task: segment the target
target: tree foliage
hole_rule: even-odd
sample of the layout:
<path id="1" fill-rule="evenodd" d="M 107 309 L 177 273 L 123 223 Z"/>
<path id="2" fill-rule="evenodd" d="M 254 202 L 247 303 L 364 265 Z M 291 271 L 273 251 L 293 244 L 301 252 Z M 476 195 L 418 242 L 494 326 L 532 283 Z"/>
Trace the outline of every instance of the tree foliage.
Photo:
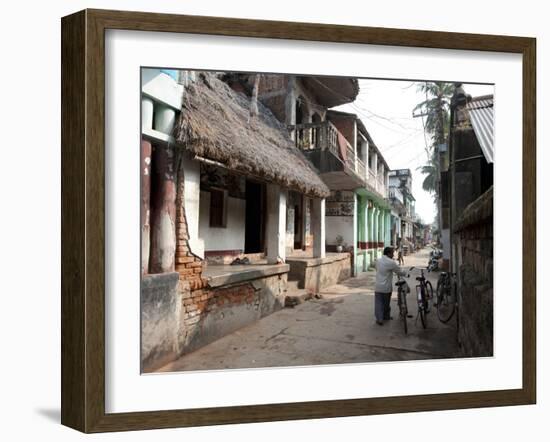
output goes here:
<path id="1" fill-rule="evenodd" d="M 435 195 L 437 200 L 439 172 L 438 146 L 446 142 L 449 129 L 449 120 L 450 102 L 453 92 L 453 87 L 452 83 L 437 82 L 424 82 L 418 84 L 418 91 L 425 95 L 425 100 L 417 104 L 412 112 L 420 112 L 425 118 L 425 131 L 430 138 L 431 143 L 427 146 L 428 162 L 419 168 L 420 172 L 425 176 L 422 187 L 426 191 Z"/>

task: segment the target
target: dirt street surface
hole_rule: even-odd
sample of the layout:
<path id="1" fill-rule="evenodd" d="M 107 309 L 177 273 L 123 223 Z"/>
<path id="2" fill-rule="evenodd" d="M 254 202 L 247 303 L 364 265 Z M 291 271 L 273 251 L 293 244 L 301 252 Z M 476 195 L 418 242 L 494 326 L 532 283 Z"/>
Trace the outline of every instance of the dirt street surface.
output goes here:
<path id="1" fill-rule="evenodd" d="M 427 329 L 423 329 L 419 317 L 417 321 L 417 306 L 415 298 L 415 277 L 419 275 L 419 270 L 413 270 L 408 281 L 411 291 L 407 299 L 409 312 L 413 317 L 408 319 L 408 334 L 405 335 L 399 316 L 395 288 L 391 303 L 393 320 L 386 321 L 382 327 L 374 322 L 374 287 L 375 271 L 370 271 L 323 290 L 320 299 L 313 299 L 291 308 L 286 308 L 179 359 L 158 371 L 178 371 L 291 366 L 448 358 L 459 356 L 454 317 L 447 326 L 439 322 L 435 308 L 428 314 Z M 426 267 L 430 248 L 426 248 L 414 254 L 405 257 L 405 267 Z M 438 273 L 426 273 L 435 290 Z"/>

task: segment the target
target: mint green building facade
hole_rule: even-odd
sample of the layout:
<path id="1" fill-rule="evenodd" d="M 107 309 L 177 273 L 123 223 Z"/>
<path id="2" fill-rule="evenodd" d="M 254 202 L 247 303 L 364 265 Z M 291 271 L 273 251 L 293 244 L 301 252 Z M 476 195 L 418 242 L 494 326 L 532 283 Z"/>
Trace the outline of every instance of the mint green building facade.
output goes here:
<path id="1" fill-rule="evenodd" d="M 382 256 L 383 248 L 391 244 L 391 211 L 388 203 L 377 195 L 367 189 L 359 189 L 357 192 L 357 234 L 356 261 L 355 267 L 356 273 L 367 271 L 370 267 L 374 265 L 375 260 Z"/>
<path id="2" fill-rule="evenodd" d="M 382 254 L 384 247 L 391 245 L 391 231 L 392 227 L 391 210 L 388 197 L 389 167 L 365 128 L 364 133 L 367 144 L 367 154 L 365 160 L 367 166 L 365 185 L 355 191 L 357 198 L 357 216 L 356 220 L 357 238 L 355 254 L 355 273 L 358 274 L 368 270 Z"/>

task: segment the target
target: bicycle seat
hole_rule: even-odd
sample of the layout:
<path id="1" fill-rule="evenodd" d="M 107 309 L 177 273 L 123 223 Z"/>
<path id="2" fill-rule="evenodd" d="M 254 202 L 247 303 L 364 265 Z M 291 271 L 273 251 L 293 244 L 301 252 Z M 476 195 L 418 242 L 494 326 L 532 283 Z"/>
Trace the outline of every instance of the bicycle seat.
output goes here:
<path id="1" fill-rule="evenodd" d="M 417 282 L 418 281 L 423 281 L 427 279 L 424 277 L 416 277 Z"/>
<path id="2" fill-rule="evenodd" d="M 398 286 L 402 285 L 406 283 L 406 281 L 397 281 L 395 285 Z"/>

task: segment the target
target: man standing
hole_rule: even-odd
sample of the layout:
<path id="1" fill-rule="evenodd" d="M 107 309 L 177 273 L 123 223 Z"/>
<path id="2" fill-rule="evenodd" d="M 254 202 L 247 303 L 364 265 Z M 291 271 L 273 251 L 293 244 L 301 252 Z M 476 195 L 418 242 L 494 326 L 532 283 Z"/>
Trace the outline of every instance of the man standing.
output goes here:
<path id="1" fill-rule="evenodd" d="M 390 315 L 391 311 L 390 303 L 393 286 L 393 273 L 402 276 L 406 276 L 406 271 L 403 271 L 393 259 L 394 253 L 394 249 L 391 247 L 385 247 L 381 258 L 377 260 L 376 265 L 375 304 L 375 313 L 376 323 L 379 325 L 383 325 L 383 321 L 392 319 Z"/>

